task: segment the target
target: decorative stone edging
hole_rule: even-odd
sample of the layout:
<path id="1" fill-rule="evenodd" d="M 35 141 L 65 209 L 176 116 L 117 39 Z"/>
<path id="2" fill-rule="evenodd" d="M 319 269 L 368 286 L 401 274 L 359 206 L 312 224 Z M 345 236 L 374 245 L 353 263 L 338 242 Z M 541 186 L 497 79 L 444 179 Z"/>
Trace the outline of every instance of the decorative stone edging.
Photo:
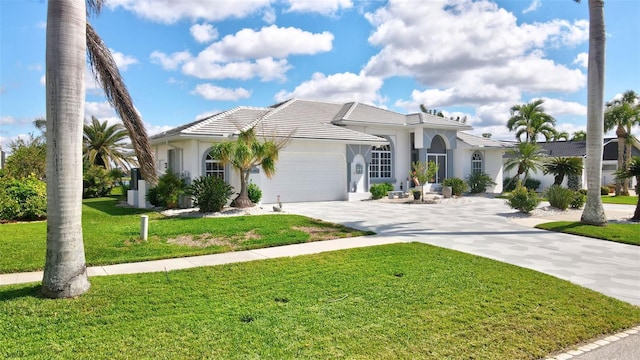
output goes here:
<path id="1" fill-rule="evenodd" d="M 607 345 L 632 335 L 640 334 L 640 325 L 635 327 L 618 333 L 613 335 L 610 335 L 585 345 L 583 345 L 574 350 L 569 351 L 549 357 L 545 358 L 545 360 L 567 360 L 580 355 Z"/>

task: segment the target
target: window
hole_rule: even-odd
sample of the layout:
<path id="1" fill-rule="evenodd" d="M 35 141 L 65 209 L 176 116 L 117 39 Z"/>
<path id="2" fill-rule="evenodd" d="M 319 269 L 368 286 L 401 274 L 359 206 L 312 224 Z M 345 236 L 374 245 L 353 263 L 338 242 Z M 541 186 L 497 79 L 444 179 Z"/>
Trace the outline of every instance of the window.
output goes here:
<path id="1" fill-rule="evenodd" d="M 482 154 L 478 152 L 474 152 L 472 156 L 471 172 L 474 173 L 482 173 L 483 171 L 483 159 Z"/>
<path id="2" fill-rule="evenodd" d="M 369 169 L 369 177 L 373 179 L 374 178 L 392 178 L 392 163 L 391 150 L 390 145 L 383 145 L 381 146 L 377 146 L 372 148 L 372 156 L 371 163 Z"/>
<path id="3" fill-rule="evenodd" d="M 603 164 L 602 166 L 602 170 L 605 171 L 616 171 L 617 169 L 617 164 Z"/>
<path id="4" fill-rule="evenodd" d="M 207 154 L 205 161 L 205 167 L 204 176 L 214 176 L 219 178 L 224 179 L 224 167 L 220 161 L 212 157 L 211 154 Z"/>

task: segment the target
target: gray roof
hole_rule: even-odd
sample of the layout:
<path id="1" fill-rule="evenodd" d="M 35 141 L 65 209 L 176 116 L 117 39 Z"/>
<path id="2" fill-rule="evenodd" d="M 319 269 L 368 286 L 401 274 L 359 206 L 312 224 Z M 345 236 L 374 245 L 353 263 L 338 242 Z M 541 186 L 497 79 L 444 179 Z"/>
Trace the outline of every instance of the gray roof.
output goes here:
<path id="1" fill-rule="evenodd" d="M 542 142 L 538 142 L 538 143 L 548 156 L 557 157 L 582 157 L 586 156 L 586 141 L 571 141 Z"/>
<path id="2" fill-rule="evenodd" d="M 515 147 L 513 143 L 511 143 L 482 137 L 463 132 L 457 132 L 457 139 L 469 145 L 474 148 L 498 148 L 502 149 Z"/>

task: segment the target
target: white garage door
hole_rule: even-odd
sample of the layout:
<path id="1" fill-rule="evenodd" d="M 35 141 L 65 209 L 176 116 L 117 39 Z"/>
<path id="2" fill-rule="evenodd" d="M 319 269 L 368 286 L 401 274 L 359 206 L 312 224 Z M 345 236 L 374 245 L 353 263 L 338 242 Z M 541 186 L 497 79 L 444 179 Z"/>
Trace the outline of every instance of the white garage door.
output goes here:
<path id="1" fill-rule="evenodd" d="M 293 202 L 320 201 L 345 200 L 347 195 L 346 162 L 343 154 L 325 153 L 281 152 L 277 164 L 277 173 L 270 179 L 263 179 L 263 203 L 277 203 L 277 195 L 280 195 L 282 203 Z"/>

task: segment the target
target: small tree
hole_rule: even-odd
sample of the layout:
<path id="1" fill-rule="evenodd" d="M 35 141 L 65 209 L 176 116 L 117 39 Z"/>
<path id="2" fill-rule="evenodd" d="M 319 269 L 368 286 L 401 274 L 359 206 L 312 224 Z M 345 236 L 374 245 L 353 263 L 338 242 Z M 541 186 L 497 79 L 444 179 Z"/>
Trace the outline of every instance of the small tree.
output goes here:
<path id="1" fill-rule="evenodd" d="M 554 185 L 561 186 L 564 180 L 565 176 L 577 176 L 582 174 L 583 169 L 582 158 L 564 157 L 554 157 L 544 165 L 544 174 L 550 173 L 554 175 Z"/>
<path id="2" fill-rule="evenodd" d="M 35 137 L 31 133 L 28 139 L 18 138 L 10 143 L 9 146 L 12 154 L 7 157 L 5 167 L 5 174 L 16 179 L 28 178 L 31 175 L 40 180 L 45 179 L 46 149 L 46 143 L 39 137 Z"/>
<path id="3" fill-rule="evenodd" d="M 424 185 L 428 183 L 432 179 L 433 179 L 438 171 L 439 167 L 436 163 L 432 161 L 428 162 L 418 162 L 412 162 L 412 171 L 410 175 L 413 178 L 417 180 L 421 187 L 421 197 L 424 202 Z"/>
<path id="4" fill-rule="evenodd" d="M 270 178 L 275 174 L 279 151 L 287 141 L 278 142 L 271 140 L 266 140 L 260 141 L 257 136 L 254 127 L 240 132 L 236 141 L 215 144 L 210 152 L 213 157 L 218 159 L 224 164 L 231 164 L 240 174 L 241 187 L 238 195 L 231 203 L 232 207 L 244 208 L 253 206 L 255 204 L 248 198 L 248 186 L 250 173 L 252 168 L 260 166 L 263 170 L 266 176 Z"/>
<path id="5" fill-rule="evenodd" d="M 640 157 L 636 156 L 633 156 L 625 168 L 620 169 L 615 172 L 616 179 L 622 180 L 635 177 L 637 186 L 636 187 L 636 193 L 638 196 L 638 200 L 636 208 L 633 217 L 629 220 L 636 222 L 640 222 L 640 197 L 637 193 L 640 187 Z"/>

